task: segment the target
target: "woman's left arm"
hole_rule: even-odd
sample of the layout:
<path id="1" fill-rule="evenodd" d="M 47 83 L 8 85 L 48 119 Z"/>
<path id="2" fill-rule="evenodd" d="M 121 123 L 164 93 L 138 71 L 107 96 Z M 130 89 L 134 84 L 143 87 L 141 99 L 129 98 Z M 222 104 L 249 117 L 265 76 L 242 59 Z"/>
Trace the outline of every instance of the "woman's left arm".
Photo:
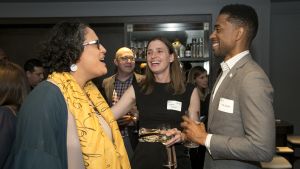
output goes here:
<path id="1" fill-rule="evenodd" d="M 201 115 L 200 108 L 200 99 L 198 93 L 197 88 L 194 88 L 194 89 L 191 96 L 190 100 L 190 104 L 188 109 L 190 114 L 190 118 L 194 120 L 194 121 L 198 121 L 199 119 L 200 113 Z"/>

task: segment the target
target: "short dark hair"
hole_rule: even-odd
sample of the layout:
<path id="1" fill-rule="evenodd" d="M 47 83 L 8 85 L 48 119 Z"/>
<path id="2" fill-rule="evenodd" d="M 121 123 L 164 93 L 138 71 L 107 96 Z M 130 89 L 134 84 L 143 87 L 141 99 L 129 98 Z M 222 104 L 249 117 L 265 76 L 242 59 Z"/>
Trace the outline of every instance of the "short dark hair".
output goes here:
<path id="1" fill-rule="evenodd" d="M 257 33 L 258 27 L 258 17 L 256 12 L 254 8 L 250 6 L 241 4 L 229 4 L 231 5 L 227 5 L 222 8 L 219 14 L 227 14 L 229 17 L 229 22 L 242 26 L 246 27 L 247 29 L 247 36 L 249 44 L 250 44 L 255 37 Z"/>
<path id="2" fill-rule="evenodd" d="M 47 40 L 43 44 L 41 48 L 40 54 L 39 54 L 43 63 L 45 68 L 51 73 L 55 71 L 56 72 L 70 72 L 70 66 L 78 61 L 83 51 L 83 43 L 85 39 L 86 29 L 88 25 L 79 21 L 64 21 L 58 23 L 53 27 Z"/>
<path id="3" fill-rule="evenodd" d="M 27 60 L 24 65 L 24 68 L 25 72 L 28 71 L 32 72 L 34 71 L 34 67 L 43 67 L 43 65 L 41 61 L 35 58 L 33 58 L 28 60 Z"/>
<path id="4" fill-rule="evenodd" d="M 17 107 L 18 109 L 29 91 L 29 85 L 25 74 L 22 68 L 18 65 L 9 61 L 5 60 L 0 60 L 0 106 L 8 105 L 12 105 Z"/>

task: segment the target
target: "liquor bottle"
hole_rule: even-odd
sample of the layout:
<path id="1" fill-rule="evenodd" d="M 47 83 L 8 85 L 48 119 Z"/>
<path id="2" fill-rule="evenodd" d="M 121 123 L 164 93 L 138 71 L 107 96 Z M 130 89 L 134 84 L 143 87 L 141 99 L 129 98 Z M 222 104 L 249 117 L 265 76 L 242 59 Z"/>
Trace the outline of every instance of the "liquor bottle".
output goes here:
<path id="1" fill-rule="evenodd" d="M 142 59 L 143 57 L 143 43 L 140 41 L 138 41 L 137 44 L 137 58 Z"/>
<path id="2" fill-rule="evenodd" d="M 143 41 L 143 45 L 142 54 L 142 58 L 145 59 L 146 59 L 147 53 L 147 47 L 148 41 Z"/>
<path id="3" fill-rule="evenodd" d="M 179 55 L 181 59 L 182 58 L 185 56 L 185 51 L 186 49 L 184 45 L 182 43 L 179 50 L 180 50 L 179 54 L 180 53 Z"/>
<path id="4" fill-rule="evenodd" d="M 185 52 L 185 56 L 186 58 L 190 58 L 191 56 L 191 44 L 187 44 Z"/>
<path id="5" fill-rule="evenodd" d="M 130 47 L 133 52 L 135 58 L 137 58 L 137 46 L 135 42 L 134 41 L 130 41 Z"/>
<path id="6" fill-rule="evenodd" d="M 204 42 L 203 38 L 199 38 L 199 56 L 200 58 L 204 58 Z"/>
<path id="7" fill-rule="evenodd" d="M 200 54 L 200 38 L 196 38 L 196 58 L 200 58 L 201 57 Z"/>
<path id="8" fill-rule="evenodd" d="M 196 38 L 194 38 L 192 39 L 191 50 L 191 56 L 192 58 L 196 58 L 197 54 L 196 53 L 196 47 L 197 49 L 196 44 Z"/>

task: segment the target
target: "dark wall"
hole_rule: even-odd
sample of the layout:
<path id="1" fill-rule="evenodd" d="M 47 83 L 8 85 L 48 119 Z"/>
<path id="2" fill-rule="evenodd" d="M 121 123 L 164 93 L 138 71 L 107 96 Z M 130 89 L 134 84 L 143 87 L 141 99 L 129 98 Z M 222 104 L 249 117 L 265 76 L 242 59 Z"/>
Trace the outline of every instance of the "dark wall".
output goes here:
<path id="1" fill-rule="evenodd" d="M 116 50 L 124 45 L 124 28 L 122 24 L 114 24 L 106 26 L 100 25 L 93 25 L 91 26 L 95 31 L 100 39 L 102 45 L 106 48 L 107 52 L 106 54 L 105 61 L 106 64 L 108 69 L 108 73 L 104 76 L 100 78 L 98 78 L 96 82 L 98 86 L 101 85 L 103 78 L 107 77 L 113 74 L 114 74 L 115 68 L 115 64 L 114 66 L 113 59 L 114 59 Z"/>
<path id="2" fill-rule="evenodd" d="M 3 48 L 12 61 L 17 63 L 22 66 L 23 66 L 26 60 L 33 57 L 38 57 L 38 49 L 40 44 L 46 37 L 53 24 L 30 24 L 12 25 L 0 26 L 0 47 Z M 91 27 L 94 29 L 101 41 L 101 44 L 105 47 L 107 51 L 105 60 L 108 67 L 108 71 L 107 75 L 97 79 L 96 82 L 101 83 L 102 79 L 108 76 L 113 74 L 115 68 L 113 62 L 115 52 L 118 48 L 123 46 L 124 38 L 124 28 L 123 24 L 113 24 L 91 24 Z"/>
<path id="3" fill-rule="evenodd" d="M 94 1 L 90 2 L 57 2 L 39 3 L 35 2 L 29 3 L 0 3 L 0 24 L 2 24 L 1 19 L 4 18 L 9 20 L 11 18 L 35 18 L 37 17 L 41 19 L 51 17 L 57 18 L 64 17 L 93 17 L 116 16 L 140 16 L 163 15 L 186 15 L 191 14 L 195 15 L 202 14 L 207 14 L 212 15 L 212 23 L 214 23 L 219 11 L 225 4 L 236 3 L 244 3 L 253 6 L 257 11 L 260 21 L 260 27 L 258 31 L 258 34 L 254 41 L 252 51 L 254 53 L 254 57 L 267 73 L 269 73 L 269 54 L 270 8 L 270 0 L 228 0 L 224 1 L 220 0 L 190 0 L 186 1 L 178 0 L 159 0 L 161 1 L 154 0 L 112 1 L 100 0 L 97 2 Z M 111 19 L 109 23 L 115 23 Z"/>
<path id="4" fill-rule="evenodd" d="M 4 49 L 6 53 L 10 58 L 13 61 L 21 65 L 22 66 L 28 58 L 35 57 L 37 56 L 37 52 L 39 44 L 40 43 L 42 39 L 44 39 L 49 29 L 47 26 L 39 26 L 33 25 L 29 26 L 23 25 L 13 25 L 9 26 L 4 26 L 0 27 L 0 47 Z"/>
<path id="5" fill-rule="evenodd" d="M 272 3 L 271 10 L 271 24 L 270 55 L 271 53 L 270 66 L 271 64 L 270 70 L 271 80 L 275 90 L 274 101 L 274 106 L 276 117 L 291 122 L 294 126 L 294 133 L 300 134 L 300 109 L 299 98 L 300 94 L 299 65 L 300 61 L 299 50 L 299 46 L 300 32 L 299 34 L 300 26 L 300 2 L 292 2 L 286 3 L 283 2 L 279 3 Z"/>

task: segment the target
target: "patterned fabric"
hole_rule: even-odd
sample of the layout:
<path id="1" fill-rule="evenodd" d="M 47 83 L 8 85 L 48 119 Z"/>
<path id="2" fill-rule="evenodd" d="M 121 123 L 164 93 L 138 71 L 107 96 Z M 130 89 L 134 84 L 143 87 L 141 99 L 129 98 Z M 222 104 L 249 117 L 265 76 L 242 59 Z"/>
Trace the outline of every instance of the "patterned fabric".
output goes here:
<path id="1" fill-rule="evenodd" d="M 129 86 L 131 86 L 133 78 L 133 76 L 130 77 L 130 78 L 125 81 L 124 82 L 119 80 L 116 78 L 114 85 L 114 89 L 113 93 L 112 104 L 115 105 L 113 104 L 117 103 L 121 96 L 122 96 Z"/>
<path id="2" fill-rule="evenodd" d="M 95 85 L 89 80 L 82 90 L 72 76 L 68 72 L 60 73 L 53 72 L 48 78 L 59 87 L 64 96 L 67 103 L 68 109 L 73 115 L 75 119 L 82 152 L 83 152 L 84 165 L 88 169 L 131 169 L 130 164 L 118 126 L 108 105 Z M 113 142 L 108 138 L 98 120 L 93 106 L 94 104 L 95 108 L 110 126 L 113 137 Z"/>

